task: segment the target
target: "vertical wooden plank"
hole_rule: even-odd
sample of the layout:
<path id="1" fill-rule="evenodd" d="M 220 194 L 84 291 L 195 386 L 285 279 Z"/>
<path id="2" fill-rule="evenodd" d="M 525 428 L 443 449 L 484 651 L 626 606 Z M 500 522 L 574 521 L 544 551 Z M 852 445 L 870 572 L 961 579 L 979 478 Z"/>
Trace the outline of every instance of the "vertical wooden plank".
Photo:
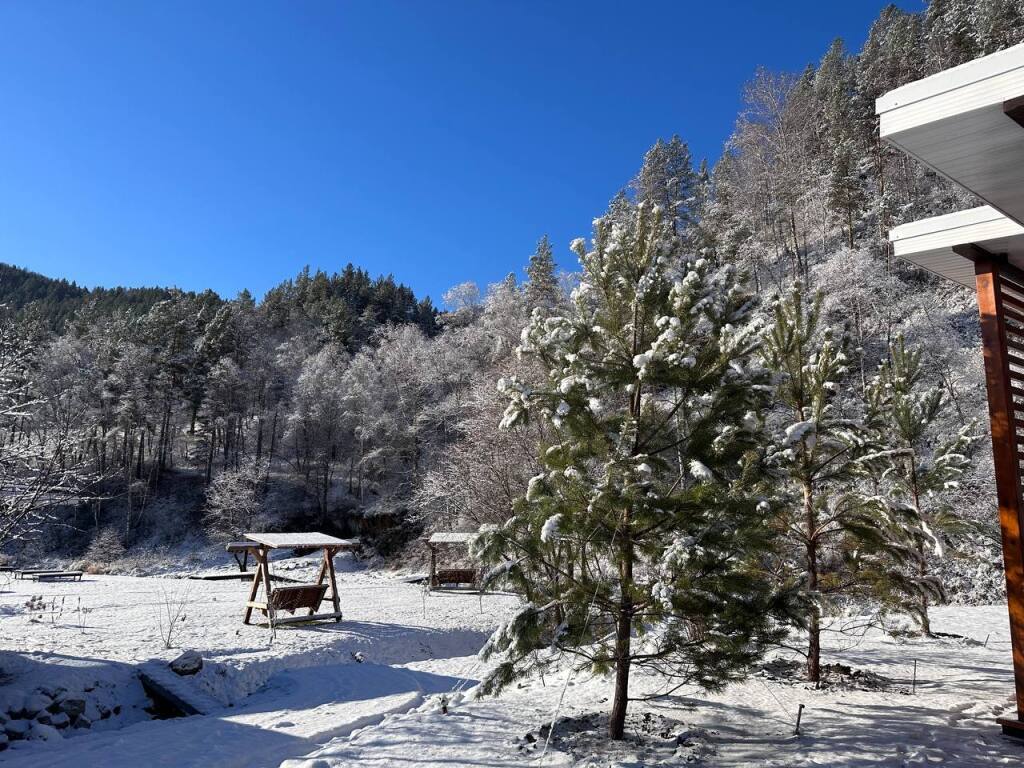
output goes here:
<path id="1" fill-rule="evenodd" d="M 428 547 L 430 551 L 430 564 L 429 585 L 432 589 L 437 586 L 436 579 L 436 550 L 433 544 L 428 543 Z"/>
<path id="2" fill-rule="evenodd" d="M 1000 720 L 1005 732 L 1022 731 L 1024 718 L 1024 555 L 1021 538 L 1021 488 L 1016 441 L 1016 431 L 1009 373 L 999 272 L 1000 259 L 993 257 L 975 259 L 976 282 L 988 397 L 997 495 L 1003 550 L 1018 717 L 1018 721 Z"/>
<path id="3" fill-rule="evenodd" d="M 319 569 L 316 584 L 318 586 L 322 584 L 328 569 L 328 550 L 324 549 L 324 558 Z M 319 607 L 318 605 L 317 607 L 309 609 L 308 615 L 313 615 Z"/>
<path id="4" fill-rule="evenodd" d="M 330 548 L 325 548 L 324 553 L 325 561 L 328 569 L 330 584 L 332 595 L 332 602 L 335 614 L 340 614 L 340 600 L 336 580 L 336 575 L 333 560 L 334 550 Z M 341 621 L 340 616 L 335 616 L 335 622 Z"/>
<path id="5" fill-rule="evenodd" d="M 272 590 L 269 570 L 268 557 L 269 551 L 267 547 L 261 545 L 257 550 L 257 555 L 259 566 L 259 572 L 262 577 L 266 598 L 266 614 L 268 618 L 268 624 L 272 629 L 274 625 L 274 610 L 271 605 Z"/>
<path id="6" fill-rule="evenodd" d="M 257 560 L 257 567 L 254 571 L 253 578 L 244 615 L 243 623 L 249 625 L 253 609 L 250 604 L 256 599 L 262 574 L 261 570 L 258 565 L 259 561 L 258 552 L 255 556 Z"/>

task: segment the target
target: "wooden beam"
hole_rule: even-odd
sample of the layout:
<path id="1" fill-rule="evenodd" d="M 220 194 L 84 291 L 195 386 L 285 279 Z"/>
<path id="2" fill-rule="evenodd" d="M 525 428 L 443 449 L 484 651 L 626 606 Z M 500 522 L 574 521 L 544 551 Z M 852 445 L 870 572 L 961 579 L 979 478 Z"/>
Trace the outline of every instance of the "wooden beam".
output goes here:
<path id="1" fill-rule="evenodd" d="M 333 560 L 335 550 L 329 547 L 324 549 L 324 557 L 327 568 L 332 596 L 332 603 L 334 608 L 335 620 L 336 622 L 341 620 L 340 599 L 336 581 L 336 575 Z"/>
<path id="2" fill-rule="evenodd" d="M 1003 550 L 1018 720 L 1016 727 L 1013 720 L 1000 720 L 1005 733 L 1016 730 L 1024 732 L 1024 672 L 1024 549 L 1021 538 L 1022 495 L 1013 399 L 1003 313 L 1003 295 L 1000 277 L 1005 261 L 974 246 L 971 252 L 982 257 L 974 259 L 990 417 L 996 486 Z"/>
<path id="3" fill-rule="evenodd" d="M 254 572 L 250 591 L 246 605 L 243 621 L 244 624 L 249 624 L 253 608 L 251 604 L 255 599 L 257 595 L 262 574 L 259 564 L 259 552 L 257 549 L 254 554 L 257 560 L 257 566 Z"/>
<path id="4" fill-rule="evenodd" d="M 1008 262 L 1006 254 L 993 253 L 974 243 L 952 246 L 953 252 L 975 263 L 988 263 L 993 262 L 997 263 L 1002 274 L 1009 279 L 1024 286 L 1024 271 Z"/>
<path id="5" fill-rule="evenodd" d="M 428 546 L 430 553 L 430 557 L 429 564 L 430 570 L 428 582 L 429 587 L 432 588 L 437 587 L 436 576 L 437 569 L 436 564 L 436 549 L 433 544 L 428 542 Z"/>
<path id="6" fill-rule="evenodd" d="M 1003 102 L 1003 112 L 1020 126 L 1024 127 L 1024 96 L 1011 99 Z"/>
<path id="7" fill-rule="evenodd" d="M 272 623 L 273 627 L 289 624 L 295 624 L 328 620 L 341 621 L 343 617 L 341 612 L 320 613 L 312 615 L 302 615 L 279 617 L 274 619 Z"/>
<path id="8" fill-rule="evenodd" d="M 318 586 L 322 584 L 327 572 L 327 559 L 325 558 L 322 562 L 319 569 L 316 584 Z M 308 612 L 310 616 L 314 615 L 318 609 L 311 607 Z"/>

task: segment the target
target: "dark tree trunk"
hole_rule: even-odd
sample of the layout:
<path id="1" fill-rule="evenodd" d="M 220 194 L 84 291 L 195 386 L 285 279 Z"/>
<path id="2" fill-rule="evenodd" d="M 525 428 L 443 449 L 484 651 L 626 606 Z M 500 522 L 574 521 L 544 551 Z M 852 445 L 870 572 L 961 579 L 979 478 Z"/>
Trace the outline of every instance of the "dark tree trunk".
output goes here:
<path id="1" fill-rule="evenodd" d="M 633 584 L 633 545 L 629 528 L 631 516 L 628 509 L 623 516 L 622 542 L 619 555 L 620 593 L 619 609 L 616 624 L 615 659 L 615 680 L 614 695 L 609 724 L 609 737 L 613 740 L 623 740 L 624 730 L 629 698 L 629 678 L 631 663 L 631 632 L 633 608 L 632 600 Z"/>
<path id="2" fill-rule="evenodd" d="M 804 484 L 804 508 L 806 519 L 807 535 L 806 554 L 808 577 L 808 589 L 813 599 L 817 601 L 818 579 L 816 518 L 813 505 L 813 490 L 809 482 Z M 811 609 L 808 625 L 808 636 L 807 679 L 817 685 L 820 681 L 820 619 L 818 606 L 816 602 Z"/>

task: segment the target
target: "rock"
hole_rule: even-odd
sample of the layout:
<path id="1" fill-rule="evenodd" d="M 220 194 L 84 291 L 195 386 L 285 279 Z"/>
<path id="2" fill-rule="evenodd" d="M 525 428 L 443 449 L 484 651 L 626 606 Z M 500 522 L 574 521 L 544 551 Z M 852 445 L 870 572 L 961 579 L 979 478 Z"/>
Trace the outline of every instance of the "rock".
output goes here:
<path id="1" fill-rule="evenodd" d="M 8 688 L 0 688 L 0 711 L 9 717 L 13 716 L 22 710 L 24 701 L 24 694 L 20 691 Z"/>
<path id="2" fill-rule="evenodd" d="M 169 662 L 170 669 L 179 675 L 185 676 L 197 674 L 202 668 L 203 664 L 203 660 L 200 654 L 192 649 L 183 653 L 175 659 Z"/>
<path id="3" fill-rule="evenodd" d="M 90 719 L 83 714 L 75 718 L 73 727 L 76 729 L 81 729 L 90 728 L 92 723 Z"/>
<path id="4" fill-rule="evenodd" d="M 86 704 L 85 715 L 90 721 L 94 722 L 102 718 L 102 714 L 96 703 L 90 700 Z"/>
<path id="5" fill-rule="evenodd" d="M 9 745 L 8 736 L 4 733 L 0 733 L 0 751 L 6 750 Z"/>
<path id="6" fill-rule="evenodd" d="M 27 737 L 32 740 L 40 740 L 45 741 L 60 740 L 62 737 L 59 731 L 53 726 L 36 722 L 32 724 Z"/>
<path id="7" fill-rule="evenodd" d="M 41 693 L 51 699 L 51 700 L 55 698 L 56 694 L 56 690 L 46 685 L 42 685 L 37 688 L 37 692 Z"/>
<path id="8" fill-rule="evenodd" d="M 4 727 L 4 731 L 7 737 L 11 740 L 18 740 L 26 738 L 31 725 L 30 721 L 26 720 L 9 720 Z"/>
<path id="9" fill-rule="evenodd" d="M 43 724 L 48 725 L 52 724 L 52 719 L 53 715 L 47 710 L 42 710 L 44 711 L 38 713 L 35 718 L 35 722 Z"/>
<path id="10" fill-rule="evenodd" d="M 67 714 L 60 712 L 55 714 L 51 714 L 49 724 L 59 729 L 67 728 L 71 722 L 70 718 Z"/>
<path id="11" fill-rule="evenodd" d="M 86 710 L 86 702 L 84 699 L 68 697 L 59 703 L 60 711 L 73 718 L 84 714 Z"/>
<path id="12" fill-rule="evenodd" d="M 45 710 L 52 704 L 52 699 L 42 693 L 36 692 L 26 697 L 22 707 L 22 711 L 25 717 L 33 717 L 40 712 Z"/>

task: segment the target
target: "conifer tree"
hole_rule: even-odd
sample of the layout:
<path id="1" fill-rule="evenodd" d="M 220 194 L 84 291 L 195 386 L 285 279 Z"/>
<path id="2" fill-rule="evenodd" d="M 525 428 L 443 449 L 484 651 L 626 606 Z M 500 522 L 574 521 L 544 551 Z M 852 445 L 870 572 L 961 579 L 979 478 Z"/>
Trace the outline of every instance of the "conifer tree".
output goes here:
<path id="1" fill-rule="evenodd" d="M 677 136 L 666 142 L 659 139 L 645 155 L 643 165 L 630 185 L 637 201 L 660 206 L 666 219 L 673 227 L 675 234 L 680 235 L 694 223 L 693 197 L 696 180 L 688 145 Z"/>
<path id="2" fill-rule="evenodd" d="M 527 299 L 531 307 L 553 308 L 559 299 L 559 288 L 552 248 L 547 235 L 544 235 L 538 243 L 534 254 L 530 258 L 529 263 L 526 268 L 527 278 L 526 291 Z"/>
<path id="3" fill-rule="evenodd" d="M 886 540 L 883 530 L 886 519 L 879 504 L 857 486 L 867 475 L 859 459 L 874 448 L 870 429 L 854 414 L 845 414 L 840 407 L 841 384 L 847 373 L 846 338 L 834 339 L 830 328 L 823 326 L 821 315 L 822 297 L 820 292 L 808 302 L 798 281 L 787 296 L 775 303 L 773 323 L 763 345 L 764 362 L 776 374 L 777 437 L 767 457 L 788 482 L 790 503 L 781 505 L 777 523 L 793 546 L 792 577 L 801 579 L 809 599 L 803 621 L 808 633 L 807 676 L 810 682 L 820 682 L 822 620 L 830 604 L 840 598 L 869 593 L 881 595 L 887 593 L 890 574 L 899 554 L 898 546 Z"/>
<path id="4" fill-rule="evenodd" d="M 575 658 L 580 667 L 615 674 L 609 732 L 612 739 L 622 739 L 633 666 L 657 668 L 676 684 L 687 681 L 712 690 L 737 677 L 781 631 L 773 618 L 784 605 L 758 565 L 772 540 L 761 451 L 763 434 L 756 415 L 766 406 L 767 375 L 756 359 L 760 330 L 753 317 L 754 304 L 732 266 L 715 268 L 707 260 L 684 256 L 672 225 L 659 208 L 641 202 L 629 220 L 598 218 L 589 251 L 581 238 L 573 244 L 584 273 L 570 313 L 545 318 L 536 312 L 523 335 L 522 354 L 537 359 L 548 378 L 530 383 L 509 378 L 500 384 L 511 400 L 501 425 L 511 429 L 528 419 L 540 419 L 553 439 L 538 452 L 544 472 L 534 476 L 505 526 L 480 534 L 477 554 L 498 565 L 489 578 L 507 578 L 530 602 L 494 635 L 481 653 L 503 657 L 482 689 L 494 693 L 518 676 L 552 661 L 548 648 Z"/>
<path id="5" fill-rule="evenodd" d="M 892 541 L 904 541 L 911 554 L 911 563 L 900 586 L 905 598 L 902 605 L 918 620 L 925 634 L 932 634 L 928 611 L 931 600 L 943 595 L 941 583 L 929 570 L 929 555 L 942 556 L 944 548 L 942 537 L 962 528 L 962 522 L 948 501 L 949 493 L 958 487 L 958 481 L 971 464 L 969 453 L 975 440 L 971 435 L 971 425 L 964 426 L 952 434 L 943 434 L 941 426 L 949 407 L 942 385 L 926 386 L 921 349 L 908 349 L 901 334 L 890 347 L 888 357 L 866 393 L 868 416 L 880 432 L 885 450 L 864 457 L 863 463 L 872 468 L 889 513 L 888 531 Z"/>

